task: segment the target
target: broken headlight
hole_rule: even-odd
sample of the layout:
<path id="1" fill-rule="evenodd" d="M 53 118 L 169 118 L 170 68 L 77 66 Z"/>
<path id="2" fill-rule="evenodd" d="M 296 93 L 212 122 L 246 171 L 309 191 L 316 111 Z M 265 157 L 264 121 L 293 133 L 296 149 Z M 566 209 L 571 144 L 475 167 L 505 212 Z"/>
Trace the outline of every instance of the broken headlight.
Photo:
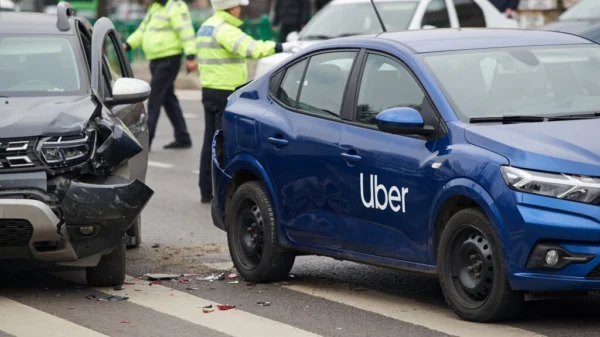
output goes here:
<path id="1" fill-rule="evenodd" d="M 513 189 L 521 192 L 534 194 L 567 200 L 585 203 L 595 203 L 595 201 L 600 195 L 600 179 L 584 176 L 542 172 L 526 170 L 508 166 L 502 166 L 500 169 L 503 177 L 508 186 Z"/>
<path id="2" fill-rule="evenodd" d="M 58 166 L 74 164 L 86 161 L 90 157 L 92 150 L 92 145 L 94 141 L 94 135 L 91 131 L 85 134 L 70 136 L 51 137 L 43 138 L 38 145 L 38 151 L 45 163 L 51 166 Z"/>

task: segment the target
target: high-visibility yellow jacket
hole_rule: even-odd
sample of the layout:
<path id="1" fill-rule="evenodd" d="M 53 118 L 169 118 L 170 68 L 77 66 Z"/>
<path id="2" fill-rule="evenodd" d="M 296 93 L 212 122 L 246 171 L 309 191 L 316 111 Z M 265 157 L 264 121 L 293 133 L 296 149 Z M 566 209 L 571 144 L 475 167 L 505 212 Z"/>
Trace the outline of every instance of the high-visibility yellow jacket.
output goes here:
<path id="1" fill-rule="evenodd" d="M 143 21 L 137 29 L 126 41 L 131 49 L 135 49 L 141 46 L 145 55 L 148 60 L 152 60 L 184 53 L 192 58 L 196 56 L 195 34 L 187 4 L 182 0 L 162 0 L 158 1 L 154 1 L 150 6 Z"/>
<path id="2" fill-rule="evenodd" d="M 226 11 L 219 10 L 215 12 L 213 16 L 206 20 L 197 32 L 197 60 L 202 88 L 208 88 L 234 91 L 236 87 L 246 83 L 248 76 L 247 58 L 256 59 L 274 54 L 280 46 L 274 42 L 255 40 L 239 29 L 243 22 Z"/>

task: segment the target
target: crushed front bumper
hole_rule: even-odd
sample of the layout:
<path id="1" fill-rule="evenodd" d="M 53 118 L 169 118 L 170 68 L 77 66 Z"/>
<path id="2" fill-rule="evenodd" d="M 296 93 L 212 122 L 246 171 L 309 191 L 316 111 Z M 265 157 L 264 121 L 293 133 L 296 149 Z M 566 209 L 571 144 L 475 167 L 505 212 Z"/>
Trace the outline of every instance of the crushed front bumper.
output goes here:
<path id="1" fill-rule="evenodd" d="M 11 258 L 31 258 L 43 261 L 53 261 L 64 265 L 83 266 L 95 266 L 102 255 L 109 253 L 125 240 L 125 232 L 142 211 L 154 193 L 148 186 L 138 180 L 126 184 L 106 185 L 81 183 L 75 180 L 62 179 L 48 192 L 35 188 L 31 189 L 19 188 L 0 190 L 0 259 Z"/>

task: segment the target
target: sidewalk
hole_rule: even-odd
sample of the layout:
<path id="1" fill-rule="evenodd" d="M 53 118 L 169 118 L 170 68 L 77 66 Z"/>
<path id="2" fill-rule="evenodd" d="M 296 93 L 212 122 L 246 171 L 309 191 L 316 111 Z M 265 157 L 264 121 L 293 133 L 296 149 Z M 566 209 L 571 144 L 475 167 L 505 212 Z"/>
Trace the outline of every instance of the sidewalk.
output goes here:
<path id="1" fill-rule="evenodd" d="M 182 62 L 182 68 L 175 82 L 175 90 L 201 90 L 201 85 L 198 73 L 192 73 L 188 74 L 184 67 L 186 63 Z M 134 61 L 131 65 L 135 78 L 141 79 L 150 82 L 151 78 L 148 61 Z M 249 78 L 252 78 L 254 75 L 254 71 L 256 67 L 256 60 L 248 60 Z"/>

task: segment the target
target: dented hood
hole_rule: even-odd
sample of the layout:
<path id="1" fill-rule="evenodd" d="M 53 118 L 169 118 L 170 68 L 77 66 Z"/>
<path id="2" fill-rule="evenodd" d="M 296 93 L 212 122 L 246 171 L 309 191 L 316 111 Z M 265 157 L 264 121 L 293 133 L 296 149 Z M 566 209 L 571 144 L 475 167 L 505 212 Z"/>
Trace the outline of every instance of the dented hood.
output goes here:
<path id="1" fill-rule="evenodd" d="M 87 125 L 93 113 L 96 106 L 91 96 L 60 96 L 56 97 L 20 97 L 4 98 L 0 97 L 0 138 L 17 138 L 37 136 L 50 136 L 77 133 L 81 133 Z"/>

